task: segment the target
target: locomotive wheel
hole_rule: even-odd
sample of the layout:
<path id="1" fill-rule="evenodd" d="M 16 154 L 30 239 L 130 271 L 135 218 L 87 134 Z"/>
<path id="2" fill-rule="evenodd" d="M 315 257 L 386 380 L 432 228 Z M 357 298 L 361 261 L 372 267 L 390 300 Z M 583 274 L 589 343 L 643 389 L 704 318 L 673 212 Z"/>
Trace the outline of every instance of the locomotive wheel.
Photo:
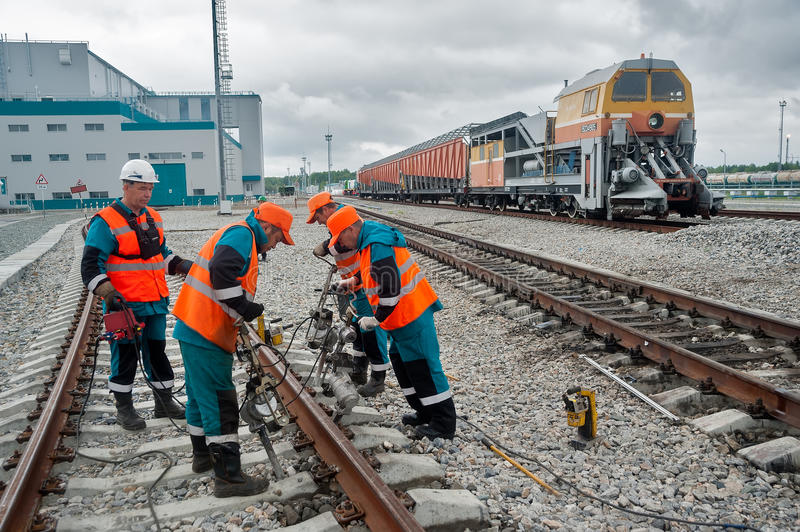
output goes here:
<path id="1" fill-rule="evenodd" d="M 498 205 L 498 210 L 502 212 L 506 210 L 507 205 L 504 199 L 501 199 Z"/>
<path id="2" fill-rule="evenodd" d="M 557 208 L 553 207 L 550 207 L 549 210 L 550 215 L 555 217 L 558 213 Z"/>
<path id="3" fill-rule="evenodd" d="M 569 206 L 566 211 L 568 215 L 571 219 L 576 217 L 578 212 L 577 206 L 573 201 Z"/>
<path id="4" fill-rule="evenodd" d="M 496 200 L 494 196 L 489 196 L 486 201 L 486 205 L 490 211 L 494 211 L 496 206 Z"/>

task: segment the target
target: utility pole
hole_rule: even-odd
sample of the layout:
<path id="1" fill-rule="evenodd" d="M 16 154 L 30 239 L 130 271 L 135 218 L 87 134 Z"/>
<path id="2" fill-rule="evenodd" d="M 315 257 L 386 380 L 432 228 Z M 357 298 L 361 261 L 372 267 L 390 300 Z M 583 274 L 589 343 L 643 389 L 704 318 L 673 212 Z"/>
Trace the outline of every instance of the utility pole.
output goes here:
<path id="1" fill-rule="evenodd" d="M 723 175 L 724 181 L 726 178 L 726 152 L 722 149 L 720 149 L 720 153 L 721 151 L 723 155 Z"/>
<path id="2" fill-rule="evenodd" d="M 306 160 L 307 158 L 308 157 L 304 156 L 300 158 L 302 159 L 303 165 L 301 172 L 301 189 L 304 193 L 306 187 L 302 184 L 305 182 L 307 186 L 306 171 Z"/>
<path id="3" fill-rule="evenodd" d="M 787 133 L 786 136 L 786 145 L 785 162 L 787 166 L 789 163 L 789 141 L 791 136 L 792 135 Z"/>
<path id="4" fill-rule="evenodd" d="M 331 176 L 331 143 L 333 135 L 330 133 L 330 129 L 328 125 L 328 133 L 324 136 L 327 143 L 328 161 L 328 185 L 332 185 Z M 788 154 L 788 147 L 787 149 L 787 156 Z M 788 144 L 788 138 L 787 141 Z"/>
<path id="5" fill-rule="evenodd" d="M 779 139 L 778 169 L 779 172 L 782 168 L 782 156 L 783 134 L 783 129 L 784 109 L 788 103 L 784 100 L 779 101 L 780 111 Z"/>

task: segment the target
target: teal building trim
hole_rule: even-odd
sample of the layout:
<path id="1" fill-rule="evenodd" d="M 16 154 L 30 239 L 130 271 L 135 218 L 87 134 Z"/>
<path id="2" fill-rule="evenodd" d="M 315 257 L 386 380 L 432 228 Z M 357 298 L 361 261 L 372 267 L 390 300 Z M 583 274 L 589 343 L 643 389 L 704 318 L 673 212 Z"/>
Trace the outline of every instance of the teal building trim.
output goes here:
<path id="1" fill-rule="evenodd" d="M 242 145 L 226 132 L 222 131 L 225 138 L 229 141 L 235 146 L 240 149 L 242 148 Z"/>
<path id="2" fill-rule="evenodd" d="M 242 177 L 242 181 L 244 182 L 255 181 L 261 181 L 261 176 L 259 175 L 243 175 Z"/>
<path id="3" fill-rule="evenodd" d="M 201 121 L 161 122 L 155 121 L 153 122 L 124 122 L 120 124 L 122 131 L 148 131 L 171 130 L 213 130 L 215 126 L 213 121 Z"/>

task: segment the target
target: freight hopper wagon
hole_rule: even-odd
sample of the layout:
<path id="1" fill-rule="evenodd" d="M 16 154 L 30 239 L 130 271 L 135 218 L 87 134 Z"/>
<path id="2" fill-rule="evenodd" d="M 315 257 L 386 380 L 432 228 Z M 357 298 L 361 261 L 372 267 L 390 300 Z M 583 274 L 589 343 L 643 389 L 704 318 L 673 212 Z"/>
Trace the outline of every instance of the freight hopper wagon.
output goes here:
<path id="1" fill-rule="evenodd" d="M 713 195 L 703 182 L 707 170 L 694 164 L 695 132 L 691 86 L 673 61 L 641 58 L 622 62 L 590 73 L 562 90 L 555 99 L 559 110 L 530 115 L 516 113 L 483 125 L 472 125 L 463 140 L 470 145 L 466 175 L 449 175 L 457 185 L 446 193 L 460 204 L 474 203 L 500 209 L 512 206 L 577 216 L 608 217 L 665 216 L 670 210 L 685 216 L 714 215 L 722 206 L 722 194 Z M 442 191 L 424 188 L 427 182 L 421 175 L 402 190 L 402 177 L 398 172 L 396 180 L 403 196 L 422 199 L 442 197 Z M 382 180 L 382 175 L 371 175 L 375 179 Z"/>

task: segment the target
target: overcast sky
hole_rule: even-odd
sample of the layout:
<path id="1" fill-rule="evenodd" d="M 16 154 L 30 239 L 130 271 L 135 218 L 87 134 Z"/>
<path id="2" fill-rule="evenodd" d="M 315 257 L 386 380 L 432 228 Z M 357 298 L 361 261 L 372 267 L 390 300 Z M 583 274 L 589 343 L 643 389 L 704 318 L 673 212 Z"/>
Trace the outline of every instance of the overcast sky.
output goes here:
<path id="1" fill-rule="evenodd" d="M 568 78 L 572 82 L 591 70 L 651 52 L 655 58 L 674 60 L 693 84 L 698 142 L 696 161 L 713 167 L 722 164 L 720 149 L 726 150 L 728 163 L 764 163 L 778 159 L 779 99 L 787 100 L 784 133 L 795 134 L 789 152 L 800 157 L 800 2 L 793 0 L 551 1 L 528 0 L 496 2 L 454 0 L 400 1 L 228 0 L 228 38 L 234 73 L 232 89 L 258 92 L 263 100 L 265 175 L 297 174 L 303 154 L 310 158 L 312 172 L 328 168 L 324 134 L 330 125 L 334 169 L 355 168 L 470 122 L 485 122 L 519 110 L 531 114 L 556 108 L 553 99 Z M 14 39 L 59 40 L 88 41 L 90 49 L 139 82 L 158 91 L 213 90 L 213 57 L 210 1 L 181 0 L 122 2 L 67 0 L 4 2 L 0 15 L 0 32 Z"/>

